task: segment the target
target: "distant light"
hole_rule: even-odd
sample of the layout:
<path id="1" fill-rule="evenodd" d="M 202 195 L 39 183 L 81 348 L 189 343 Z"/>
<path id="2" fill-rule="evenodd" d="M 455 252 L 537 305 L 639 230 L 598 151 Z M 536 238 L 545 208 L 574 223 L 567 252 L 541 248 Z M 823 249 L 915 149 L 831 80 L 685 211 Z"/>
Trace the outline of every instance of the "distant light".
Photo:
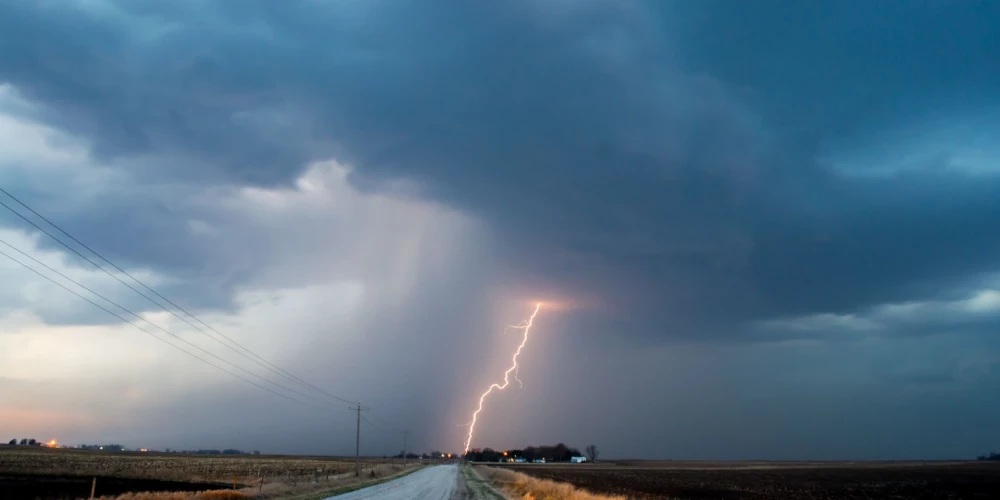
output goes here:
<path id="1" fill-rule="evenodd" d="M 99 448 L 102 450 L 105 448 L 102 446 Z"/>

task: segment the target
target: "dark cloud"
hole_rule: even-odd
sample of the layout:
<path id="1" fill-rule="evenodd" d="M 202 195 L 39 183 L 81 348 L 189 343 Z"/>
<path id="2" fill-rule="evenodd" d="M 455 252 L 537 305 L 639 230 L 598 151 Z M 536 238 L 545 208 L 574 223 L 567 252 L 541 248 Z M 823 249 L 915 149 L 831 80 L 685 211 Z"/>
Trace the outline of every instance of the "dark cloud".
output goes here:
<path id="1" fill-rule="evenodd" d="M 685 2 L 684 14 L 670 25 L 675 32 L 685 66 L 693 71 L 706 72 L 748 91 L 775 125 L 799 140 L 812 139 L 816 145 L 870 134 L 955 107 L 975 108 L 985 102 L 995 102 L 1000 62 L 994 55 L 1000 38 L 995 25 L 1000 9 L 995 3 L 968 1 L 947 4 L 928 1 L 876 5 L 859 0 L 823 4 L 776 0 L 736 5 L 724 1 L 710 0 L 706 2 Z"/>
<path id="2" fill-rule="evenodd" d="M 498 229 L 517 274 L 544 276 L 559 289 L 590 288 L 617 308 L 658 311 L 690 325 L 792 313 L 847 310 L 926 291 L 940 283 L 992 268 L 1000 242 L 988 228 L 1000 213 L 998 177 L 908 173 L 883 179 L 849 178 L 820 161 L 825 154 L 877 131 L 997 102 L 997 6 L 981 2 L 946 8 L 934 2 L 885 8 L 858 2 L 818 6 L 776 1 L 753 7 L 721 2 L 682 2 L 651 5 L 590 2 L 575 5 L 438 3 L 419 7 L 387 2 L 335 5 L 293 3 L 279 10 L 265 2 L 222 3 L 211 6 L 183 2 L 166 6 L 123 4 L 86 12 L 7 3 L 3 29 L 9 35 L 0 77 L 45 106 L 45 119 L 91 139 L 97 157 L 125 159 L 161 155 L 143 167 L 173 178 L 260 184 L 288 183 L 311 160 L 333 156 L 353 166 L 355 185 L 374 190 L 399 177 L 417 181 L 423 194 L 479 215 Z M 163 260 L 185 253 L 161 246 Z"/>
<path id="3" fill-rule="evenodd" d="M 577 446 L 597 434 L 617 455 L 662 456 L 661 441 L 692 458 L 814 457 L 818 448 L 832 457 L 919 458 L 922 451 L 976 453 L 976 428 L 954 439 L 945 432 L 922 448 L 911 438 L 939 420 L 956 422 L 996 385 L 996 360 L 976 357 L 996 350 L 985 334 L 995 328 L 995 318 L 931 307 L 921 315 L 888 321 L 878 308 L 917 301 L 946 305 L 993 286 L 983 276 L 998 270 L 1000 166 L 996 164 L 1000 6 L 990 2 L 604 2 L 248 2 L 97 2 L 73 6 L 0 1 L 0 79 L 31 104 L 3 110 L 23 119 L 38 120 L 83 140 L 91 157 L 122 177 L 91 193 L 75 190 L 96 168 L 77 174 L 22 165 L 5 178 L 27 199 L 120 263 L 177 278 L 164 291 L 200 311 L 232 309 L 238 292 L 359 279 L 367 286 L 360 341 L 312 316 L 279 354 L 305 375 L 353 388 L 449 443 L 494 360 L 484 318 L 509 317 L 486 306 L 499 295 L 560 300 L 582 306 L 557 325 L 553 314 L 524 366 L 533 382 L 484 427 L 484 442 L 510 446 L 513 422 L 532 421 L 530 439 L 559 435 Z M 315 161 L 334 159 L 349 167 L 352 190 L 329 190 L 329 198 L 415 196 L 441 210 L 428 220 L 388 216 L 375 205 L 312 201 L 297 183 Z M 443 269 L 430 266 L 439 232 L 413 243 L 390 237 L 363 237 L 372 225 L 395 235 L 421 220 L 438 227 L 449 209 L 483 223 Z M 558 414 L 589 413 L 597 402 L 604 407 L 637 405 L 644 414 L 622 430 L 617 418 L 569 424 Z M 288 210 L 261 210 L 268 202 L 241 195 L 245 187 L 281 194 Z M 868 444 L 900 420 L 908 423 L 890 452 Z M 567 375 L 583 365 L 605 373 L 593 383 L 576 383 Z M 949 412 L 934 413 L 931 396 L 957 387 Z M 631 395 L 637 380 L 651 381 L 657 395 L 638 402 Z M 313 450 L 304 429 L 292 448 Z M 399 256 L 420 255 L 413 272 Z M 399 300 L 393 289 L 417 290 Z"/>

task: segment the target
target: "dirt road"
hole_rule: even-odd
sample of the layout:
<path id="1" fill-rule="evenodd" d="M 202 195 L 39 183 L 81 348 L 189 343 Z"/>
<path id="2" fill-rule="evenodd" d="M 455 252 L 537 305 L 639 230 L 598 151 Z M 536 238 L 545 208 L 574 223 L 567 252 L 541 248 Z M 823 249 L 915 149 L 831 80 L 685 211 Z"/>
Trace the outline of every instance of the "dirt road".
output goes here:
<path id="1" fill-rule="evenodd" d="M 398 479 L 327 499 L 328 500 L 352 500 L 371 499 L 400 500 L 418 499 L 425 500 L 450 500 L 455 493 L 459 482 L 458 466 L 453 464 L 428 467 Z"/>

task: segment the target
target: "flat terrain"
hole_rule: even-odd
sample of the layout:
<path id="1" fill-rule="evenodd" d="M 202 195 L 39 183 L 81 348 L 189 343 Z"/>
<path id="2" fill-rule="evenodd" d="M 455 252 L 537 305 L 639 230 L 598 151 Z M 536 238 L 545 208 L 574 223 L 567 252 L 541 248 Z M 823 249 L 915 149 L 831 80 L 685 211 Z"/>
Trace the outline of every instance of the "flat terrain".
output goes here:
<path id="1" fill-rule="evenodd" d="M 202 491 L 212 489 L 232 488 L 235 480 L 237 489 L 248 487 L 259 489 L 263 478 L 263 493 L 270 497 L 332 488 L 355 480 L 353 460 L 321 457 L 231 455 L 201 455 L 125 452 L 111 452 L 0 446 L 0 499 L 69 499 L 89 496 L 92 478 L 97 478 L 96 495 L 116 495 L 127 492 L 156 491 Z M 402 468 L 380 459 L 368 459 L 363 462 L 362 480 L 393 473 Z"/>
<path id="2" fill-rule="evenodd" d="M 63 499 L 89 498 L 93 477 L 65 475 L 21 475 L 0 473 L 0 498 L 7 500 Z M 194 492 L 229 488 L 232 484 L 208 483 L 200 483 L 151 479 L 143 479 L 104 477 L 97 477 L 95 497 L 120 495 L 127 492 L 144 491 L 169 492 Z"/>
<path id="3" fill-rule="evenodd" d="M 453 464 L 427 467 L 404 477 L 341 495 L 330 497 L 326 500 L 357 500 L 370 499 L 403 500 L 415 499 L 426 500 L 449 500 L 455 495 L 459 482 L 458 465 Z"/>
<path id="4" fill-rule="evenodd" d="M 650 462 L 628 461 L 615 464 L 523 464 L 502 466 L 536 477 L 569 483 L 595 493 L 623 495 L 631 499 L 758 500 L 814 499 L 818 500 L 945 499 L 1000 499 L 1000 463 L 970 462 L 889 462 L 885 463 L 805 462 Z"/>
<path id="5" fill-rule="evenodd" d="M 222 481 L 231 484 L 235 476 L 239 482 L 253 482 L 260 476 L 291 481 L 312 479 L 318 475 L 335 474 L 353 470 L 353 460 L 325 458 L 237 455 L 192 455 L 169 453 L 101 452 L 77 450 L 17 447 L 0 447 L 0 473 L 12 474 L 75 475 L 158 479 L 163 480 L 212 482 Z"/>

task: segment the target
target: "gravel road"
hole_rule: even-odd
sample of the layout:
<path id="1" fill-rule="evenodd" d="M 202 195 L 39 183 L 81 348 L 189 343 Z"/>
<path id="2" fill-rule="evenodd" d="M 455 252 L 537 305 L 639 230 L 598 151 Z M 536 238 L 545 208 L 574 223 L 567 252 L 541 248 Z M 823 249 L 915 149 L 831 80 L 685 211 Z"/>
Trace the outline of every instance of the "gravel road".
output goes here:
<path id="1" fill-rule="evenodd" d="M 352 500 L 371 499 L 400 500 L 418 499 L 425 500 L 450 500 L 455 493 L 458 482 L 458 466 L 453 464 L 427 467 L 404 477 L 341 495 L 332 497 L 326 500 Z"/>

